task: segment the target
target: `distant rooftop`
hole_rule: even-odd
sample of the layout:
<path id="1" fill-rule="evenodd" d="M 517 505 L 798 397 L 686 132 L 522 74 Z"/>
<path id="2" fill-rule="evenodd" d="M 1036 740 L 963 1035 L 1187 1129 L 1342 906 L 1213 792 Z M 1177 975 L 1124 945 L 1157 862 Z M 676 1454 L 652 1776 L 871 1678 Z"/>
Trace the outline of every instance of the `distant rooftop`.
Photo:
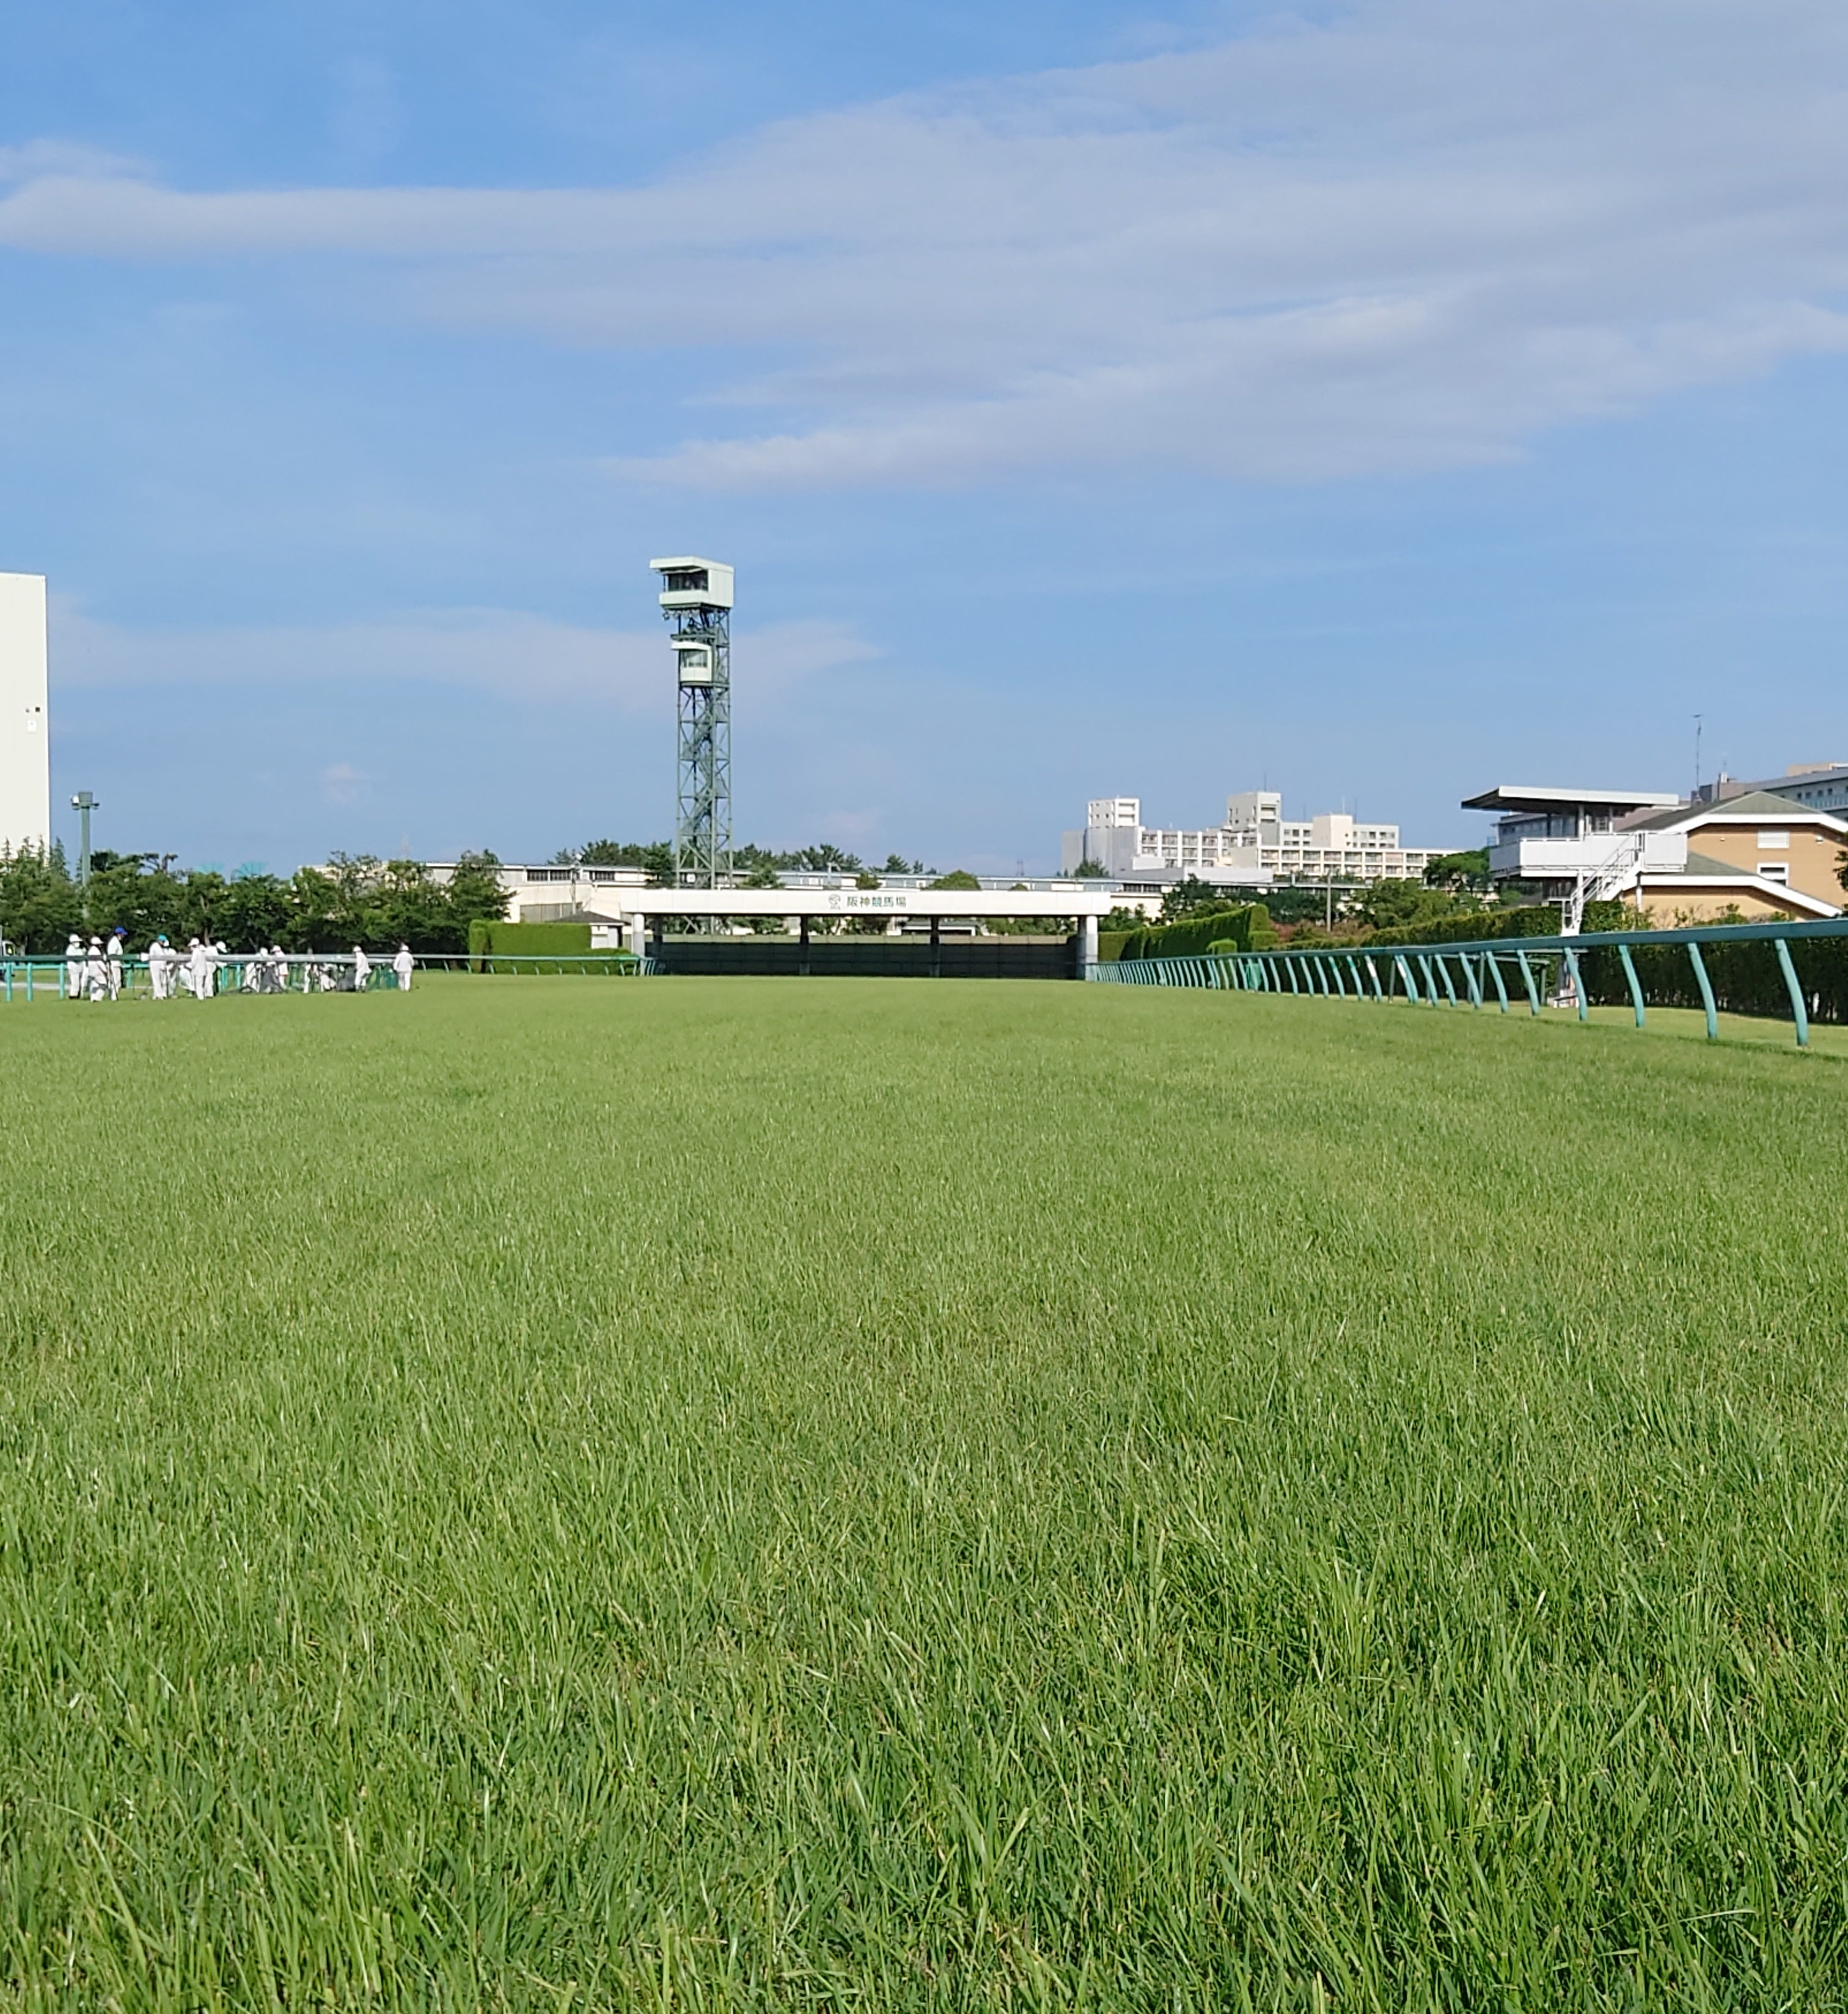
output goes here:
<path id="1" fill-rule="evenodd" d="M 1672 809 L 1627 819 L 1621 822 L 1624 830 L 1669 830 L 1684 823 L 1692 826 L 1771 819 L 1785 825 L 1820 824 L 1839 829 L 1843 821 L 1827 811 L 1802 805 L 1787 796 L 1761 790 L 1749 790 L 1709 802 L 1676 806 Z"/>
<path id="2" fill-rule="evenodd" d="M 1543 812 L 1565 806 L 1595 807 L 1615 812 L 1674 806 L 1683 801 L 1677 793 L 1557 787 L 1502 785 L 1462 801 L 1463 808 L 1502 812 L 1525 811 Z"/>

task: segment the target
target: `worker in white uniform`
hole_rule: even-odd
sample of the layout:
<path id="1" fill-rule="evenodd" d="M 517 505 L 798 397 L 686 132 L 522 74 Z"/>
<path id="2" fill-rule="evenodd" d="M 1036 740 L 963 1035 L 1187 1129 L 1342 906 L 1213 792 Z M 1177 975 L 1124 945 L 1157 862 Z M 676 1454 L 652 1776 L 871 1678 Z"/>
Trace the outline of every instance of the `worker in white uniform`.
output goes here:
<path id="1" fill-rule="evenodd" d="M 109 995 L 112 1001 L 120 997 L 124 974 L 124 936 L 121 927 L 118 926 L 110 936 L 106 949 Z"/>
<path id="2" fill-rule="evenodd" d="M 202 1000 L 210 996 L 214 985 L 211 953 L 208 946 L 197 937 L 189 940 L 188 956 L 190 989 L 196 998 Z"/>
<path id="3" fill-rule="evenodd" d="M 82 996 L 85 984 L 85 959 L 81 937 L 74 933 L 69 937 L 65 956 L 65 991 L 66 998 L 74 1000 Z"/>
<path id="4" fill-rule="evenodd" d="M 89 941 L 86 965 L 88 996 L 93 1003 L 107 998 L 109 980 L 107 960 L 101 939 L 93 935 Z"/>
<path id="5" fill-rule="evenodd" d="M 393 968 L 400 991 L 408 991 L 411 987 L 414 966 L 414 959 L 407 944 L 401 944 L 393 960 Z"/>
<path id="6" fill-rule="evenodd" d="M 149 947 L 147 963 L 153 997 L 158 1001 L 171 998 L 173 989 L 173 954 L 168 940 L 163 933 L 156 936 Z"/>
<path id="7" fill-rule="evenodd" d="M 356 991 L 365 991 L 368 987 L 371 969 L 371 964 L 362 947 L 356 944 L 353 948 L 353 987 Z"/>

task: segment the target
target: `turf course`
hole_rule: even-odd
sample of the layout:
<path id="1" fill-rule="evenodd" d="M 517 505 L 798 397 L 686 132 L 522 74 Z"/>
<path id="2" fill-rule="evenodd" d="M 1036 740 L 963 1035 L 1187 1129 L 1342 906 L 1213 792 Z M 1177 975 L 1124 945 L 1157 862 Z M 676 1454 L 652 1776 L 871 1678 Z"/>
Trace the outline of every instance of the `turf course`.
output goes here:
<path id="1" fill-rule="evenodd" d="M 946 982 L 455 980 L 396 996 L 23 1008 L 0 1016 L 6 1174 L 0 1235 L 0 2001 L 20 2007 L 1828 2007 L 1848 1980 L 1848 1315 L 1842 1061 L 1497 1017 L 1143 989 Z"/>

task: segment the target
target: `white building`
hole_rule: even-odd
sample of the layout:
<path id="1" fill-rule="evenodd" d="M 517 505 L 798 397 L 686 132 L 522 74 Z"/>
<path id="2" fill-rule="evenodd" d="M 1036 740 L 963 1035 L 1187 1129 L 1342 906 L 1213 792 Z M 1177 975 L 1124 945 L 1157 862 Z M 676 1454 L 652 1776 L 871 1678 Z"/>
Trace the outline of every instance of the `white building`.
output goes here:
<path id="1" fill-rule="evenodd" d="M 50 837 L 46 582 L 42 575 L 0 572 L 0 846 L 47 848 Z"/>
<path id="2" fill-rule="evenodd" d="M 1659 812 L 1679 805 L 1679 795 L 1672 792 L 1503 784 L 1463 801 L 1463 808 L 1498 814 L 1488 850 L 1490 874 L 1497 883 L 1513 879 L 1534 883 L 1553 895 L 1565 893 L 1582 876 L 1599 876 L 1626 846 L 1624 822 L 1639 813 Z M 1666 832 L 1649 835 L 1647 868 L 1669 868 L 1685 860 L 1685 837 Z"/>
<path id="3" fill-rule="evenodd" d="M 1150 828 L 1141 822 L 1139 799 L 1114 797 L 1089 801 L 1085 829 L 1063 834 L 1061 868 L 1071 874 L 1087 862 L 1118 881 L 1197 878 L 1258 888 L 1275 881 L 1369 881 L 1383 879 L 1419 879 L 1441 850 L 1404 848 L 1397 825 L 1362 824 L 1346 813 L 1327 812 L 1298 822 L 1283 819 L 1281 793 L 1261 790 L 1229 797 L 1225 822 L 1220 827 L 1196 830 Z"/>
<path id="4" fill-rule="evenodd" d="M 780 889 L 791 898 L 793 907 L 785 913 L 791 934 L 797 929 L 802 904 L 813 912 L 871 909 L 889 915 L 891 934 L 899 934 L 935 912 L 943 916 L 1017 913 L 1064 914 L 1059 903 L 1040 898 L 1093 899 L 1098 893 L 1095 881 L 1048 877 L 978 876 L 985 901 L 971 908 L 964 891 L 944 893 L 949 908 L 937 911 L 928 899 L 933 877 L 924 875 L 879 875 L 877 901 L 863 901 L 857 873 L 784 871 L 779 876 Z M 637 903 L 678 912 L 640 868 L 547 863 L 500 863 L 497 877 L 508 898 L 506 920 L 516 923 L 547 923 L 569 919 L 590 923 L 594 942 L 633 914 Z M 759 890 L 744 891 L 737 913 L 776 912 L 778 905 Z M 425 870 L 438 884 L 446 883 L 456 871 L 454 862 L 432 862 Z"/>

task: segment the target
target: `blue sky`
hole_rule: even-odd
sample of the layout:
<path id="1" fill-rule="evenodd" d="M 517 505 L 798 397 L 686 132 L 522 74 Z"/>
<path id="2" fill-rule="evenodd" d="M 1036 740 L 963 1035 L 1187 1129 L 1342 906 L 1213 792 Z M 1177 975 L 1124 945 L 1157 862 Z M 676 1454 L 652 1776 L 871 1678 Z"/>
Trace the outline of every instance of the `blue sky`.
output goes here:
<path id="1" fill-rule="evenodd" d="M 538 856 L 590 835 L 665 835 L 672 815 L 672 676 L 645 562 L 656 551 L 702 550 L 737 564 L 735 786 L 739 837 L 1043 870 L 1089 795 L 1134 792 L 1161 822 L 1211 822 L 1228 792 L 1268 782 L 1298 815 L 1345 804 L 1437 844 L 1479 836 L 1457 799 L 1498 779 L 1686 786 L 1700 712 L 1706 765 L 1754 775 L 1848 754 L 1848 507 L 1841 475 L 1848 409 L 1848 18 L 1814 0 L 1369 0 L 1317 8 L 719 5 L 687 25 L 639 6 L 76 5 L 14 12 L 0 106 L 0 566 L 46 572 L 53 591 L 54 792 L 97 791 L 99 842 L 283 869 L 334 849 Z"/>

